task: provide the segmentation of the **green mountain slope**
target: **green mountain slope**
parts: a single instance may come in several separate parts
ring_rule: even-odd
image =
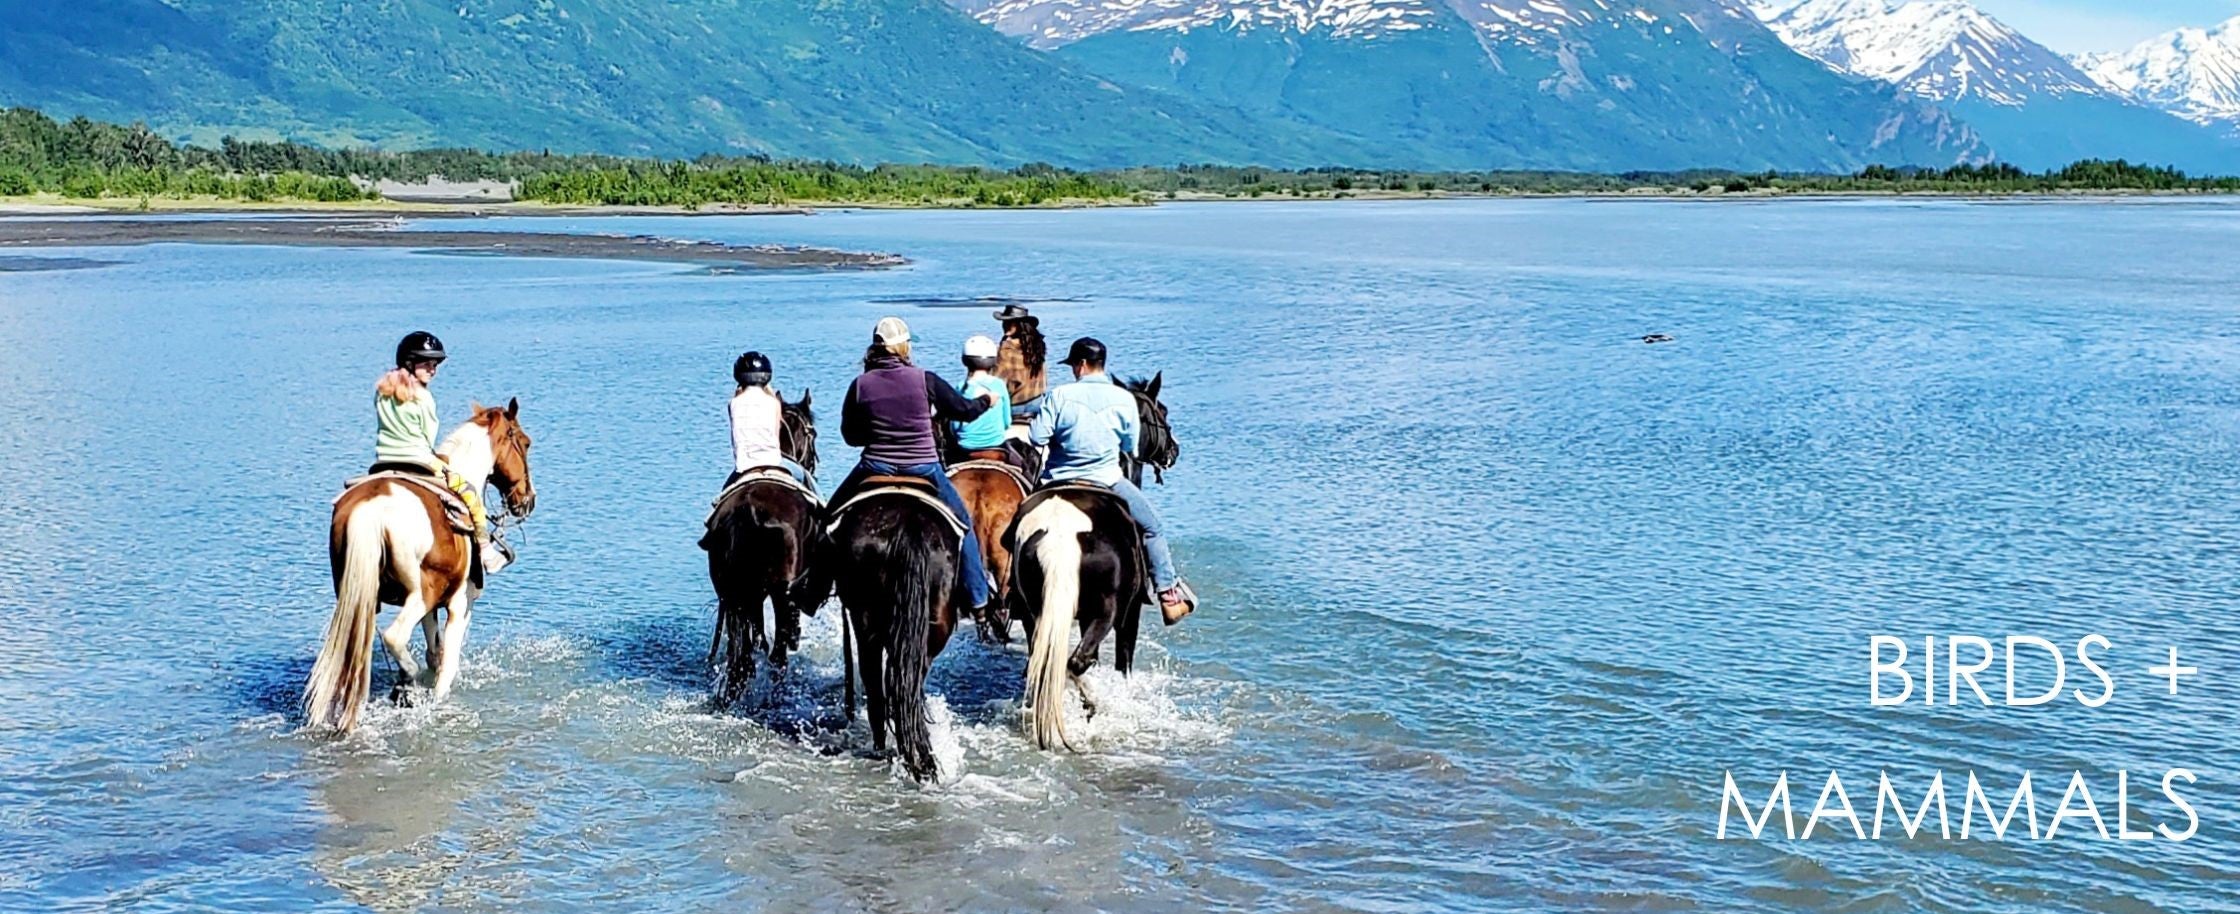
[[[45,5],[12,13],[0,36],[0,102],[115,120],[143,119],[172,135],[208,141],[220,133],[396,147],[454,145],[675,156],[709,153],[762,153],[853,161],[1024,162],[1093,166],[1192,160],[1306,165],[1345,160],[1361,151],[1354,142],[1314,126],[1273,122],[1098,79],[1005,39],[936,0],[713,0],[695,3],[611,0],[87,0],[64,9]]]

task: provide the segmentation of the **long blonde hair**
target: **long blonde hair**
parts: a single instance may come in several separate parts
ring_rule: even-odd
[[[386,397],[403,402],[411,402],[417,400],[428,390],[409,369],[397,368],[384,373],[377,382],[376,389],[378,396]]]

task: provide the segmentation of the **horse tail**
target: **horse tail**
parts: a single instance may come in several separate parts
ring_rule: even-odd
[[[1046,750],[1060,745],[1072,749],[1066,738],[1063,700],[1067,683],[1070,639],[1080,597],[1081,536],[1091,531],[1090,518],[1073,505],[1056,499],[1044,503],[1020,530],[1028,535],[1020,551],[1034,557],[1042,587],[1041,608],[1032,637],[1027,668],[1027,689],[1032,708],[1034,734],[1037,745]]]
[[[303,705],[309,724],[346,732],[353,728],[370,689],[374,630],[378,608],[381,568],[386,556],[386,533],[379,510],[368,510],[362,501],[343,522],[340,547],[329,551],[335,567],[336,604],[324,635],[323,645],[307,683]]]
[[[956,562],[934,563],[930,540],[938,535],[933,528],[945,522],[921,512],[912,512],[919,528],[916,535],[898,535],[888,543],[884,567],[899,570],[888,577],[892,602],[882,676],[899,758],[913,778],[922,782],[938,775],[925,710],[924,686],[929,670],[928,640],[934,601],[941,597],[943,579],[956,577]]]

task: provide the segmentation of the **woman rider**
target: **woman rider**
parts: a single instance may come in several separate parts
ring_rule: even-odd
[[[1045,341],[1039,329],[1039,320],[1024,307],[1013,303],[994,313],[1002,328],[997,365],[993,371],[1007,383],[1013,423],[1022,424],[1029,422],[1040,409],[1048,387],[1045,369]]]
[[[772,387],[773,367],[769,359],[759,352],[750,351],[741,355],[734,363],[734,377],[737,387],[728,405],[734,457],[734,470],[726,484],[757,467],[781,467],[806,487],[812,485],[807,469],[783,454],[781,443],[783,404]]]
[[[993,406],[992,395],[969,400],[936,374],[910,364],[910,330],[900,318],[888,317],[879,320],[864,361],[864,372],[849,386],[842,408],[842,435],[847,444],[864,449],[858,464],[839,485],[829,503],[844,505],[869,475],[911,476],[926,479],[964,527],[959,559],[972,610],[977,612],[988,604],[991,588],[969,511],[949,481],[940,462],[933,422],[942,420],[971,422]]]
[[[429,386],[447,355],[441,341],[430,332],[416,331],[402,338],[396,349],[395,368],[378,379],[376,390],[377,432],[373,473],[398,471],[436,476],[463,500],[474,525],[474,537],[485,573],[496,572],[511,560],[490,541],[488,521],[479,493],[449,469],[443,458],[437,454],[439,422],[437,409]]]

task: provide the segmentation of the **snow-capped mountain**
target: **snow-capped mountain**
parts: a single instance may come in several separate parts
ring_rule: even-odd
[[[2035,97],[2101,93],[2099,85],[2063,56],[2027,38],[1963,0],[1748,0],[1751,10],[1793,48],[1840,71],[1894,83],[1937,101],[1976,97],[1999,105],[2018,106]]]
[[[1372,147],[1410,147],[1431,154],[1417,159],[1459,168],[1674,169],[1697,167],[1851,169],[1873,161],[1944,165],[1985,155],[1977,136],[1936,106],[1881,85],[1832,72],[1788,48],[1734,0],[948,0],[987,25],[1110,80],[1350,134]]]
[[[2240,17],[2209,29],[2185,28],[2151,39],[2123,52],[2080,56],[2074,61],[2089,76],[2109,90],[2146,105],[2159,108],[2195,122],[2240,133]]]
[[[2054,167],[2086,157],[2119,157],[2221,173],[2240,173],[2240,146],[2217,133],[2111,90],[2068,59],[2021,34],[1963,0],[1731,0],[1744,5],[1789,46],[1836,71],[1880,80],[1944,105],[1977,130],[1998,158],[2032,168]]]

